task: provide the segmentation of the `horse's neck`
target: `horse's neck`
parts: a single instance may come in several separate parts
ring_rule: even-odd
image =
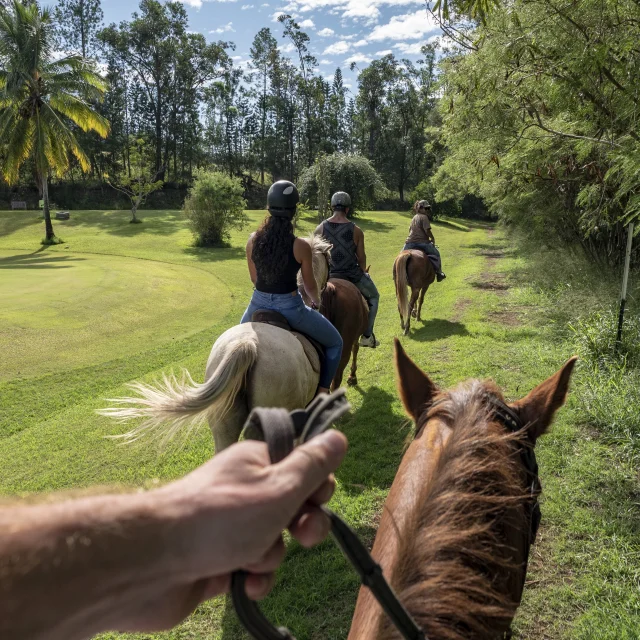
[[[433,469],[452,431],[439,421],[435,420],[425,426],[421,433],[411,444],[404,455],[386,501],[372,551],[373,558],[382,566],[385,577],[393,584],[393,568],[397,566],[400,539],[407,525],[413,521],[421,507],[420,500],[426,484],[430,481]],[[362,588],[359,593],[350,634],[348,640],[359,640],[376,637],[380,619],[384,614],[368,589]]]

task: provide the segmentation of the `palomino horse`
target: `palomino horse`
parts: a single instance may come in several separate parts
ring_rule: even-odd
[[[508,633],[523,591],[529,547],[536,534],[535,502],[539,488],[533,448],[538,438],[546,431],[557,409],[564,403],[576,358],[572,358],[555,374],[518,401],[507,406],[499,389],[491,382],[469,381],[449,391],[442,391],[409,359],[396,339],[396,363],[399,391],[406,411],[416,424],[416,433],[403,458],[387,498],[372,552],[400,599],[426,637],[432,640],[494,640]],[[349,640],[390,640],[400,637],[369,591],[362,588],[358,598]]]
[[[359,350],[359,338],[366,331],[368,323],[368,307],[364,298],[356,286],[346,279],[330,279],[322,296],[321,312],[338,330],[343,340],[343,347],[340,361],[331,386],[332,391],[339,388],[342,382],[343,374],[351,355],[352,359],[350,374],[346,384],[352,386],[357,384],[357,357]]]
[[[393,276],[396,289],[396,294],[401,323],[401,327],[404,331],[404,335],[409,335],[411,316],[415,313],[416,319],[420,321],[421,310],[426,291],[434,281],[436,276],[431,260],[421,250],[403,250],[396,258],[393,268]],[[407,298],[407,286],[411,287],[411,299]],[[416,313],[415,306],[419,295],[419,300]]]
[[[253,407],[283,407],[291,410],[304,407],[313,399],[318,386],[320,365],[319,358],[311,343],[302,336],[268,324],[251,322],[235,326],[224,332],[214,343],[207,363],[204,384],[196,384],[186,370],[179,381],[174,375],[164,376],[163,382],[153,385],[135,383],[130,385],[140,396],[115,399],[119,407],[105,409],[99,412],[123,422],[135,418],[144,418],[142,423],[123,437],[132,440],[151,430],[158,431],[164,426],[165,438],[171,438],[184,426],[194,426],[207,418],[213,433],[216,451],[220,451],[237,441],[247,417]],[[329,258],[331,245],[320,237],[312,234],[307,240],[312,248],[314,275],[320,292],[325,289],[329,272]]]

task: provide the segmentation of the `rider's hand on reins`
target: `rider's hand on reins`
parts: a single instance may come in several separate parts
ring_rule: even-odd
[[[340,464],[346,452],[346,438],[337,431],[328,431],[301,446],[279,463],[271,464],[266,444],[249,440],[232,446],[183,479],[161,490],[175,497],[176,509],[183,512],[177,520],[175,533],[181,554],[177,565],[190,582],[211,581],[205,596],[210,598],[229,589],[231,571],[244,568],[250,573],[246,585],[247,594],[253,599],[264,597],[272,586],[273,573],[284,558],[283,530],[288,528],[294,538],[307,547],[318,544],[329,534],[330,522],[318,507],[331,499],[335,485],[332,473]]]

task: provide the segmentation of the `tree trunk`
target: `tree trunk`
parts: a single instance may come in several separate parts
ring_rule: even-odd
[[[48,186],[48,178],[45,172],[42,182],[43,208],[43,213],[45,224],[45,239],[48,243],[55,238],[55,234],[52,225],[50,214]]]

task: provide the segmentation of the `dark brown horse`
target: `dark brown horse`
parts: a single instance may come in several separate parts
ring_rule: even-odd
[[[372,552],[406,608],[429,640],[494,640],[508,633],[522,594],[532,533],[533,503],[531,477],[538,475],[532,451],[536,441],[547,429],[559,407],[564,403],[576,357],[568,361],[559,371],[520,400],[507,406],[499,389],[491,382],[469,381],[449,391],[442,391],[410,360],[396,340],[396,364],[400,394],[406,411],[416,423],[415,437],[407,449],[388,496]],[[392,640],[400,637],[367,588],[362,588],[358,598],[349,640]]]
[[[427,289],[434,282],[436,275],[431,261],[421,250],[403,250],[394,261],[393,276],[396,289],[396,294],[401,322],[401,327],[404,331],[404,335],[409,335],[411,315],[414,315],[419,322],[421,318],[421,309]],[[411,299],[407,298],[407,287],[411,287]],[[416,309],[416,301],[418,301],[417,312]]]
[[[343,373],[352,355],[351,369],[347,384],[352,386],[357,384],[357,357],[359,349],[359,338],[366,330],[368,322],[368,306],[361,293],[355,285],[345,279],[330,279],[322,295],[321,304],[321,312],[338,330],[343,340],[343,347],[339,365],[331,386],[332,391],[340,387],[342,382]]]

